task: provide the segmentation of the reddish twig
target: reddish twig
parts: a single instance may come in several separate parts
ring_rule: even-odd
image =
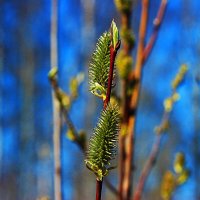
[[[117,50],[118,50],[120,46],[120,42],[119,40],[117,44],[115,48],[112,44],[110,47],[110,66],[109,70],[108,83],[107,88],[106,97],[103,103],[103,109],[105,110],[107,106],[110,101],[111,92],[112,86],[113,77],[114,67],[115,59],[117,54]],[[101,194],[103,179],[102,181],[100,180],[96,180],[96,200],[100,200],[101,198]]]
[[[117,190],[111,183],[107,178],[104,178],[104,181],[108,189],[110,189],[111,192],[117,196],[118,195],[118,191]]]
[[[161,0],[160,6],[158,10],[157,15],[153,22],[154,28],[153,26],[153,31],[147,44],[145,47],[143,54],[143,61],[146,61],[150,54],[152,50],[154,45],[157,38],[157,37],[161,24],[162,23],[165,11],[166,10],[167,0]]]
[[[121,200],[123,199],[123,188],[124,174],[125,154],[125,137],[123,133],[119,134],[119,179],[118,194],[118,198]],[[128,117],[129,107],[128,109],[129,103],[129,99],[128,92],[127,92],[129,87],[128,80],[123,78],[122,83],[122,121],[123,125],[121,125],[126,127],[128,122]],[[131,26],[131,22],[132,8],[131,8],[125,12],[122,12],[121,15],[121,25],[125,32],[126,31],[130,31]],[[123,45],[122,43],[124,53],[130,56],[133,45],[129,43],[131,42],[124,42],[122,39]]]
[[[102,186],[103,180],[101,181],[96,179],[96,200],[101,200],[101,196]]]
[[[110,100],[112,85],[113,76],[114,66],[116,56],[117,52],[117,50],[118,50],[120,46],[120,42],[119,41],[116,48],[112,45],[111,44],[110,51],[110,67],[108,81],[106,96],[105,101],[104,99],[104,104],[103,108],[104,110],[107,106]]]
[[[168,112],[164,112],[162,122],[159,127],[158,132],[157,130],[157,135],[156,137],[149,156],[144,166],[140,176],[139,179],[138,183],[136,187],[135,193],[133,199],[134,200],[140,200],[142,195],[143,190],[147,179],[152,169],[156,162],[156,160],[158,156],[159,151],[161,143],[161,138],[162,140],[163,133],[166,129],[166,124],[168,124],[169,118],[169,114]]]
[[[131,194],[132,180],[132,171],[133,161],[134,149],[133,147],[134,143],[135,131],[136,111],[138,104],[139,95],[140,91],[140,83],[141,75],[143,60],[144,40],[145,40],[146,30],[148,15],[148,10],[149,0],[142,0],[142,8],[140,25],[139,32],[139,41],[137,50],[136,63],[134,71],[131,73],[130,78],[131,82],[133,80],[135,83],[133,90],[133,92],[130,99],[129,110],[130,114],[128,121],[128,128],[127,135],[125,139],[125,162],[123,188],[123,200],[127,200],[130,199]]]
[[[156,161],[157,156],[159,151],[161,140],[161,136],[163,135],[160,135],[156,136],[154,144],[152,150],[144,167],[142,171],[141,175],[139,179],[138,184],[136,188],[133,200],[140,200],[141,198],[141,197],[145,183],[150,172]]]

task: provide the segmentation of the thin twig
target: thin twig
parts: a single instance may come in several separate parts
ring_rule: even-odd
[[[97,180],[96,178],[96,200],[101,200],[101,196],[102,186],[103,180],[101,181],[102,180]]]
[[[108,188],[111,192],[117,196],[118,195],[118,191],[117,190],[105,176],[104,181],[105,183]]]
[[[157,38],[158,33],[163,20],[164,15],[166,8],[167,4],[167,0],[161,0],[160,6],[158,10],[157,15],[153,22],[153,31],[148,42],[145,47],[143,54],[143,62],[145,62],[148,58],[152,50],[154,45]]]
[[[141,198],[144,187],[144,186],[149,175],[152,169],[156,162],[156,160],[158,156],[159,151],[161,143],[161,140],[165,130],[167,129],[163,128],[167,123],[168,125],[169,118],[169,114],[168,112],[164,112],[162,122],[159,127],[160,127],[158,131],[157,130],[157,135],[153,144],[152,149],[148,158],[144,166],[139,179],[135,192],[133,199],[134,200],[140,200]]]
[[[130,99],[130,104],[129,111],[130,115],[128,121],[128,128],[127,135],[125,139],[125,169],[124,167],[125,172],[123,188],[124,193],[123,196],[123,200],[127,200],[130,199],[131,194],[132,182],[133,176],[132,178],[132,173],[133,159],[134,151],[133,144],[134,146],[135,129],[136,113],[140,91],[140,82],[142,70],[143,58],[144,42],[146,34],[147,21],[148,17],[148,10],[149,0],[143,0],[142,3],[142,8],[140,25],[139,30],[139,41],[137,51],[135,68],[130,77],[130,80],[133,80],[135,84],[133,90],[133,92]]]
[[[60,147],[60,139],[61,125],[60,110],[60,106],[56,98],[54,93],[52,93],[53,103],[53,118],[54,123],[53,132],[54,155],[54,199],[56,200],[60,200],[62,199],[61,182],[61,163],[60,156],[61,152]],[[57,57],[57,0],[52,0],[51,3],[51,47],[50,51],[51,61],[51,68],[55,67],[58,63]]]
[[[141,18],[139,30],[139,41],[138,45],[136,58],[135,71],[135,75],[137,78],[140,77],[141,73],[141,69],[143,64],[143,55],[145,43],[146,30],[147,26],[148,14],[149,4],[149,0],[142,0],[142,7]]]
[[[152,148],[152,150],[144,167],[142,171],[141,175],[139,179],[138,184],[136,188],[133,200],[140,200],[141,198],[141,197],[145,183],[150,172],[156,161],[157,156],[159,151],[160,146],[161,138],[162,135],[157,135],[159,136],[156,136],[154,144]]]
[[[120,42],[119,40],[117,44],[115,48],[112,44],[110,47],[110,66],[109,70],[108,83],[107,88],[106,97],[103,103],[103,109],[105,110],[108,105],[108,104],[110,101],[112,85],[113,78],[114,66],[117,53],[117,49],[118,50],[120,46]],[[96,179],[96,200],[100,200],[101,198],[101,193],[103,181]]]
[[[106,108],[110,100],[112,85],[113,77],[114,65],[117,52],[116,48],[115,50],[113,46],[111,46],[110,49],[110,68],[109,72],[108,83],[106,95],[106,99],[104,100],[104,104],[103,109],[107,109]]]

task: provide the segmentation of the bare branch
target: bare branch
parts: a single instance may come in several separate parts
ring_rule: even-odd
[[[157,38],[158,33],[162,22],[163,20],[164,15],[166,8],[167,4],[167,0],[161,0],[160,6],[156,17],[153,22],[153,31],[148,42],[145,47],[143,54],[143,62],[145,62],[148,58],[152,50],[154,45]]]
[[[61,184],[61,170],[60,151],[60,139],[61,125],[60,110],[60,106],[58,102],[54,93],[52,93],[53,105],[53,134],[54,154],[54,180],[54,199],[56,200],[60,200],[62,199]],[[51,46],[50,50],[51,62],[51,68],[56,67],[58,62],[57,59],[57,0],[52,0],[51,3]]]

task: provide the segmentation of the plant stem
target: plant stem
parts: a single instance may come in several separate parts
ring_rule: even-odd
[[[154,45],[157,38],[158,33],[162,22],[163,20],[164,15],[166,8],[167,4],[167,0],[161,0],[160,6],[158,10],[157,15],[153,22],[154,28],[153,26],[153,31],[150,37],[149,41],[145,47],[143,54],[143,60],[146,61],[150,54],[152,50]]]
[[[106,108],[110,100],[112,86],[113,74],[114,68],[114,64],[117,52],[116,49],[115,50],[113,46],[111,46],[110,49],[110,67],[108,81],[106,96],[106,99],[104,101],[103,109],[107,109]]]
[[[142,73],[143,55],[144,45],[144,41],[146,33],[146,29],[148,16],[148,8],[149,0],[142,0],[142,8],[140,25],[139,30],[139,41],[137,51],[136,62],[135,67],[133,71],[130,76],[130,82],[133,80],[134,84],[133,92],[130,98],[129,105],[129,109],[128,128],[126,137],[124,142],[125,146],[125,160],[124,171],[123,192],[123,200],[129,200],[131,196],[132,180],[133,180],[132,173],[132,171],[134,150],[133,144],[134,145],[135,130],[136,114],[136,110],[137,110],[140,91],[140,82]]]
[[[54,93],[52,93],[53,103],[53,127],[53,134],[54,154],[54,199],[57,200],[61,200],[62,198],[61,185],[61,166],[60,153],[61,155],[60,148],[60,140],[61,124],[60,111],[60,107],[59,103],[56,98]],[[55,67],[58,63],[57,58],[57,0],[52,0],[51,3],[51,48],[50,52],[51,58],[51,68]]]
[[[122,200],[123,198],[123,189],[124,173],[125,153],[125,138],[124,134],[119,134],[119,175],[118,196],[119,200]],[[129,83],[127,79],[123,79],[121,82],[122,91],[121,95],[122,101],[122,117],[123,121],[122,122],[122,126],[127,127],[128,121],[129,104],[128,87]],[[130,31],[131,26],[131,22],[132,8],[131,8],[125,12],[122,12],[121,15],[121,26],[124,31]],[[128,41],[122,43],[124,52],[127,56],[131,55],[131,53],[132,47]]]
[[[156,162],[156,160],[158,156],[159,151],[161,143],[162,135],[163,137],[164,131],[166,129],[160,128],[166,125],[164,124],[167,124],[169,120],[169,113],[165,111],[162,118],[162,122],[159,127],[160,127],[159,132],[158,130],[157,135],[156,137],[149,156],[143,168],[140,176],[139,179],[133,199],[134,200],[140,200],[142,195],[143,190],[149,174],[150,174],[151,171]],[[172,92],[175,93],[175,91]]]
[[[102,186],[103,180],[101,181],[96,179],[96,200],[101,200],[101,196]]]
[[[108,189],[110,189],[110,190],[113,194],[117,196],[118,194],[118,190],[113,186],[109,180],[108,180],[105,176],[104,181]]]
[[[157,156],[159,151],[161,140],[161,136],[163,135],[160,135],[156,136],[154,144],[152,148],[152,150],[144,167],[142,171],[141,175],[139,179],[138,184],[135,191],[133,200],[140,200],[141,198],[145,183],[150,172],[156,161]]]
[[[106,97],[103,103],[103,109],[105,110],[107,106],[110,101],[111,92],[112,86],[113,75],[115,59],[116,58],[117,50],[118,50],[120,46],[120,42],[118,42],[117,46],[115,49],[113,45],[110,46],[110,65],[109,72],[108,83],[107,88]],[[96,200],[101,200],[101,194],[103,179],[102,181],[98,180],[96,180]]]

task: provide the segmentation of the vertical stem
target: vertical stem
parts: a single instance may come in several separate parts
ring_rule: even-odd
[[[111,92],[112,86],[113,75],[115,59],[116,57],[117,51],[120,46],[120,42],[118,42],[117,47],[114,47],[112,44],[110,47],[110,66],[108,80],[107,90],[106,94],[106,98],[103,103],[103,109],[105,110],[107,106],[110,101]],[[98,180],[96,180],[96,200],[100,200],[101,198],[101,194],[103,179],[102,181]]]
[[[121,134],[119,136],[119,187],[118,185],[119,196],[118,196],[120,200],[124,199],[123,198],[123,185],[125,172],[124,167],[126,155],[125,154],[125,136]],[[128,92],[128,87],[129,83],[127,79],[123,79],[125,80],[122,80],[122,117],[123,121],[122,123],[124,127],[127,127],[128,122],[129,102]],[[131,18],[132,10],[130,9],[129,11],[121,13],[121,21],[122,29],[129,31],[131,24]],[[132,48],[129,42],[123,42],[123,50],[126,55],[130,55],[131,53]]]
[[[106,99],[104,101],[104,108],[103,106],[104,110],[107,106],[110,100],[112,85],[113,75],[114,65],[116,54],[117,53],[113,46],[111,46],[110,49],[110,68],[109,72],[108,83],[106,95]]]
[[[101,181],[96,179],[96,200],[101,200],[101,196],[102,186],[103,180]]]
[[[60,136],[61,128],[60,109],[59,103],[57,100],[54,94],[52,92],[53,106],[53,130],[53,134],[54,154],[54,199],[57,200],[61,200],[61,175],[61,171],[60,148]],[[51,61],[51,68],[52,68],[58,65],[57,46],[57,0],[52,0],[51,3],[51,47],[50,51]]]
[[[160,6],[158,10],[157,15],[153,22],[154,28],[153,26],[153,31],[147,44],[145,47],[143,54],[143,60],[146,61],[152,50],[154,45],[157,38],[158,33],[164,16],[167,4],[167,0],[161,0]]]
[[[137,185],[133,200],[140,200],[142,196],[142,194],[144,187],[145,183],[150,172],[156,161],[160,146],[161,140],[161,136],[162,136],[161,134],[156,137],[156,138],[151,152],[146,163],[145,164],[144,168],[143,169]]]
[[[142,72],[143,57],[144,45],[144,41],[146,33],[146,29],[148,16],[148,8],[149,0],[142,0],[142,8],[140,25],[139,30],[139,41],[137,50],[136,63],[131,79],[135,82],[132,95],[130,99],[129,110],[130,114],[128,121],[128,128],[127,135],[125,139],[125,165],[124,169],[125,171],[123,185],[123,200],[129,200],[131,195],[132,179],[132,170],[134,151],[135,130],[136,114],[136,110],[137,110],[140,91],[140,83]]]

